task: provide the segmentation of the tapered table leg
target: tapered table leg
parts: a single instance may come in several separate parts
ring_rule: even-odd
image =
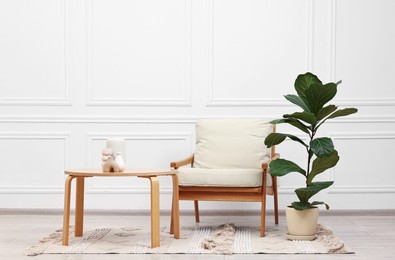
[[[84,177],[77,177],[76,180],[76,194],[75,215],[75,236],[80,238],[83,234],[83,225],[84,205]]]
[[[150,176],[149,179],[150,179],[151,191],[151,248],[159,247],[160,245],[160,213],[159,192],[159,181],[157,176]]]
[[[68,176],[65,182],[64,204],[64,208],[63,225],[63,236],[62,243],[63,247],[68,245],[69,236],[69,232],[70,212],[70,203],[71,187],[72,181],[74,178],[74,176]]]

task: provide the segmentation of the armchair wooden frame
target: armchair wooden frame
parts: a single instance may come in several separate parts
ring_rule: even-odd
[[[193,200],[194,204],[195,218],[196,222],[200,222],[198,200],[209,201],[233,201],[256,202],[261,202],[261,210],[260,233],[261,237],[265,236],[266,199],[266,194],[274,196],[274,210],[275,224],[278,224],[278,200],[277,177],[271,175],[272,187],[267,187],[266,182],[267,182],[268,166],[271,161],[280,157],[280,155],[275,153],[275,148],[273,145],[271,152],[272,156],[269,162],[262,164],[262,187],[218,187],[184,186],[173,187],[178,190],[178,196],[176,195],[172,202],[179,206],[179,200]],[[189,165],[193,168],[194,154],[189,157],[179,162],[172,162],[170,165],[171,168],[176,169],[183,166]],[[173,230],[173,216],[172,214],[171,225],[171,233]],[[173,203],[173,209],[175,206]]]

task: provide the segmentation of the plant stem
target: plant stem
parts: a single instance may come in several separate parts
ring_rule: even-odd
[[[312,183],[309,183],[308,178],[310,174],[310,168],[312,156],[312,152],[310,144],[314,137],[316,133],[315,125],[313,125],[312,128],[311,134],[309,134],[310,140],[308,150],[307,149],[308,155],[307,171],[306,174],[306,185],[308,186]]]
[[[310,171],[310,162],[311,158],[310,153],[311,153],[311,149],[309,147],[308,152],[308,161],[307,165],[306,180],[306,185],[309,186],[308,179],[308,178]]]

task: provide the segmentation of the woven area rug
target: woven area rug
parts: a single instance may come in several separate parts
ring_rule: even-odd
[[[313,241],[291,241],[286,239],[286,231],[284,227],[267,227],[265,238],[259,236],[259,227],[236,226],[232,224],[226,224],[215,227],[205,226],[181,227],[181,239],[175,239],[169,233],[169,228],[161,227],[161,247],[151,249],[149,228],[124,227],[120,228],[105,227],[83,232],[85,236],[74,238],[70,227],[70,235],[69,246],[61,246],[62,230],[58,230],[42,240],[38,244],[27,249],[25,253],[31,256],[42,254],[326,254],[353,253],[351,249],[346,246],[344,242],[335,236],[332,231],[319,224],[317,231],[317,238]]]

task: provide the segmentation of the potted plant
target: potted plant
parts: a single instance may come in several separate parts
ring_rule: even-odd
[[[339,108],[333,104],[325,105],[334,98],[337,92],[337,86],[342,82],[323,84],[317,76],[308,72],[297,77],[294,85],[297,95],[291,94],[283,96],[289,101],[303,110],[302,112],[295,112],[291,114],[284,114],[282,119],[273,120],[271,124],[279,124],[286,123],[300,130],[308,138],[306,142],[294,135],[285,133],[271,133],[265,140],[265,145],[269,147],[280,144],[287,138],[299,143],[302,147],[306,154],[306,163],[304,168],[289,160],[279,158],[273,161],[269,164],[270,174],[274,176],[283,176],[293,172],[303,175],[305,179],[305,186],[294,190],[299,200],[292,203],[286,210],[288,234],[288,239],[309,240],[314,240],[318,217],[318,210],[317,205],[325,205],[328,211],[329,205],[321,201],[316,201],[310,202],[311,198],[320,191],[327,188],[333,184],[333,181],[314,181],[316,176],[335,166],[339,160],[338,152],[335,150],[333,142],[331,138],[318,136],[317,132],[326,121],[334,118],[346,116],[357,112],[356,108],[337,109]],[[314,221],[304,226],[302,222],[307,220]],[[295,229],[292,225],[293,221],[296,225]]]

